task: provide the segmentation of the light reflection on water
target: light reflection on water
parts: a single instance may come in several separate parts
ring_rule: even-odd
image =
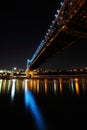
[[[29,109],[34,119],[38,130],[46,130],[44,119],[41,113],[39,108],[36,103],[34,96],[30,90],[29,90],[27,85],[28,81],[26,79],[25,82],[25,97],[24,95],[25,99],[25,105],[28,111]]]
[[[85,100],[82,100],[82,101],[79,99],[80,95],[83,96],[86,94],[87,94],[87,79],[85,78],[69,78],[65,79],[59,78],[55,78],[57,79],[26,79],[20,80],[16,79],[8,80],[4,79],[0,79],[0,96],[9,95],[12,106],[14,105],[12,104],[19,105],[20,105],[20,102],[18,102],[18,104],[15,103],[18,98],[16,98],[16,96],[22,94],[23,98],[21,99],[25,99],[24,102],[24,106],[26,109],[26,110],[30,111],[31,114],[34,120],[34,122],[36,125],[37,129],[34,130],[46,130],[47,123],[48,122],[50,127],[49,130],[54,130],[57,128],[55,127],[60,128],[63,121],[63,120],[67,122],[67,121],[71,120],[70,122],[75,121],[72,118],[74,117],[79,120],[79,118],[81,116],[83,117],[83,112],[81,115],[81,110],[83,110],[84,114],[86,114],[86,111]],[[52,127],[52,123],[54,123],[53,127],[54,128],[50,129]],[[55,118],[55,117],[55,115],[58,120],[57,122]],[[83,109],[80,107],[83,105],[84,105]],[[71,96],[68,98],[67,94]],[[72,100],[72,96],[76,98],[74,98]],[[79,116],[79,112],[80,114],[80,116]],[[23,110],[22,113],[23,115]],[[59,125],[58,123],[59,120]],[[83,120],[83,118],[81,119]],[[61,120],[62,118],[62,122]],[[30,125],[29,123],[28,125]],[[63,97],[65,98],[62,98]],[[12,116],[11,117],[12,119]],[[47,122],[46,121],[47,119]]]
[[[40,94],[42,93],[46,94],[46,95],[50,93],[55,95],[60,94],[62,94],[66,91],[64,91],[66,88],[67,94],[70,93],[78,95],[80,95],[80,93],[85,92],[87,88],[86,85],[87,87],[87,79],[83,78],[85,79],[72,78],[68,79],[63,79],[59,78],[61,79],[50,79],[52,80],[48,79],[31,79],[27,80],[27,85],[28,89],[32,91],[32,92],[36,94]],[[0,94],[9,93],[11,93],[11,97],[12,101],[15,95],[15,93],[21,93],[21,92],[23,93],[25,89],[25,84],[26,80],[25,79],[23,80],[14,79],[10,80],[6,80],[0,79]]]
[[[15,92],[15,87],[16,79],[13,79],[12,82],[11,95],[11,100],[13,101],[14,100]]]

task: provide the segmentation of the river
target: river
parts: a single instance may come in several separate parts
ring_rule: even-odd
[[[76,129],[87,129],[86,123],[87,115],[87,79],[84,77],[80,78],[76,77],[75,78],[66,76],[68,77],[66,78],[59,78],[55,77],[50,79],[51,78],[35,79],[0,79],[0,124],[2,129],[9,129],[9,130],[14,128],[15,130],[19,129],[28,130],[62,130],[67,129],[65,130]]]

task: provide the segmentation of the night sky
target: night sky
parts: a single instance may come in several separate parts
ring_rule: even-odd
[[[31,0],[33,1],[26,0],[22,1],[18,0],[17,1],[13,1],[5,3],[3,2],[3,3],[0,10],[0,69],[11,69],[14,67],[26,69],[26,66],[27,58],[29,58],[31,59],[36,49],[40,43],[43,38],[49,27],[52,23],[51,21],[54,20],[54,16],[56,12],[56,10],[60,7],[59,0],[50,1],[50,0],[39,1]],[[87,41],[85,40],[79,43],[74,45],[74,46],[68,48],[63,52],[59,55],[57,55],[51,59],[47,60],[49,61],[43,65],[46,68],[59,69],[59,68],[63,69],[75,67],[85,67],[87,64]]]

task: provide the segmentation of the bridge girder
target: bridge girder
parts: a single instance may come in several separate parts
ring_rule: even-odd
[[[65,0],[65,3],[63,9],[62,7],[62,12],[60,12],[60,13],[58,20],[57,18],[57,22],[60,22],[60,24],[55,24],[56,26],[53,34],[49,37],[48,38],[47,42],[44,45],[39,51],[35,57],[31,62],[29,67],[27,68],[30,70],[36,69],[37,68],[41,65],[42,65],[43,62],[51,56],[58,54],[66,48],[70,46],[75,43],[76,43],[81,39],[87,39],[87,1],[85,0],[70,0],[75,2],[74,3],[72,7],[71,5],[69,9],[68,10],[69,12],[67,14],[61,13],[65,11],[66,11],[66,8],[65,10],[67,3],[68,1],[69,3],[69,0]],[[59,18],[61,18],[60,17],[64,17],[64,19],[60,20]],[[78,9],[77,7],[78,5]]]

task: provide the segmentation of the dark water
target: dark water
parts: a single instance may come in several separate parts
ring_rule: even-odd
[[[79,129],[86,130],[87,128],[87,79],[85,78],[74,78],[61,79],[57,78],[55,79],[32,79],[34,80],[29,79],[19,80],[15,79],[9,80],[4,80],[0,79],[0,125],[1,129],[8,129],[10,130],[14,128],[14,129],[31,130],[64,130],[64,129],[68,130],[75,129]]]

